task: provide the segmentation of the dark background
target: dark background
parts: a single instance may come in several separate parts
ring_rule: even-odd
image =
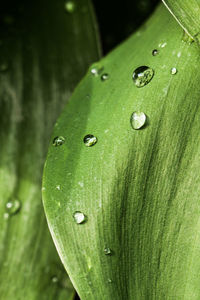
[[[156,6],[161,0],[124,0],[117,1],[115,0],[93,0],[93,4],[95,8],[96,13],[100,32],[103,49],[103,54],[105,54],[121,42],[137,29],[152,12]]]

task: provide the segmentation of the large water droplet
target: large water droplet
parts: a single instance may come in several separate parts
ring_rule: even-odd
[[[156,49],[155,48],[152,52],[152,55],[155,56],[159,54],[159,51]]]
[[[65,140],[65,138],[61,136],[58,136],[54,138],[53,141],[53,146],[60,146],[64,144]]]
[[[176,68],[174,66],[171,70],[171,74],[174,75],[178,72]]]
[[[105,255],[111,255],[112,254],[112,250],[110,248],[106,247],[105,246],[104,251]]]
[[[94,136],[90,134],[88,135],[86,135],[83,140],[85,145],[88,147],[90,147],[96,144],[97,142],[97,137]]]
[[[137,130],[141,128],[145,125],[146,121],[146,115],[142,112],[133,112],[130,119],[131,125],[133,129]]]
[[[102,81],[106,81],[109,77],[110,76],[106,73],[105,73],[101,75],[101,79]]]
[[[73,215],[74,219],[77,224],[81,224],[85,222],[86,221],[86,217],[82,212],[78,211],[76,211]]]
[[[154,70],[152,68],[145,66],[139,66],[133,73],[133,80],[135,84],[138,88],[142,87],[148,84],[152,79],[154,75]]]
[[[7,211],[9,215],[13,215],[19,212],[21,208],[21,203],[18,199],[14,199],[14,200],[7,202],[6,207]]]
[[[75,3],[72,1],[67,1],[65,4],[65,9],[67,13],[73,13],[75,10]]]

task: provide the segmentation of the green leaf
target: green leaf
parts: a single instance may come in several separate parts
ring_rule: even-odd
[[[198,0],[175,0],[177,1],[171,0],[162,0],[163,2],[178,22],[183,28],[191,38],[196,39],[199,41],[200,25],[200,1]]]
[[[13,1],[13,6],[8,3],[1,4],[0,49],[0,109],[1,113],[0,124],[0,138],[1,142],[0,153],[0,229],[0,299],[11,300],[18,300],[60,299],[71,300],[74,296],[74,290],[60,261],[48,230],[41,200],[41,180],[43,166],[53,125],[75,86],[86,71],[90,63],[99,58],[99,51],[98,38],[93,10],[89,0],[77,1],[73,14],[67,12],[63,1],[36,0],[38,1],[23,1],[20,6],[18,1]]]
[[[200,299],[199,273],[200,269],[199,249],[200,241],[199,199],[200,195],[200,141],[199,137],[200,129],[200,60],[199,49],[196,43],[187,43],[182,40],[183,33],[181,28],[162,4],[141,29],[97,64],[100,75],[94,76],[94,65],[90,69],[87,75],[76,89],[55,127],[45,166],[43,181],[43,200],[50,230],[60,256],[82,300],[106,300],[110,299],[125,300],[157,299],[196,300]],[[155,72],[151,80],[152,72],[147,72],[149,83],[139,88],[134,84],[132,77],[134,70],[142,66],[150,66]],[[132,112],[145,112],[147,120],[143,128],[134,131],[130,123]],[[94,136],[99,140],[91,147],[87,147],[82,140],[89,134]],[[53,146],[53,139],[57,136],[65,137],[65,142],[59,146]],[[101,77],[105,72],[110,76],[102,82]],[[55,189],[58,184],[61,190]]]

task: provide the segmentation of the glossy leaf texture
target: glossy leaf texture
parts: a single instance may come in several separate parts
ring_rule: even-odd
[[[200,296],[199,278],[200,268],[199,250],[200,238],[199,234],[200,224],[199,214],[200,180],[199,170],[200,164],[200,146],[199,142],[200,122],[200,56],[197,44],[183,41],[183,30],[162,4],[142,28],[102,60],[91,67],[85,77],[76,89],[65,109],[55,126],[44,170],[43,185],[43,200],[49,227],[59,254],[82,300],[106,300],[110,299],[127,300],[174,299],[178,300],[189,299],[198,300]],[[145,85],[137,87],[132,77],[135,70],[145,73],[145,77],[139,77]],[[54,146],[53,138],[61,135],[66,141],[60,146]],[[134,116],[138,122],[134,123]]]
[[[199,43],[200,25],[200,1],[198,0],[175,0],[177,1],[171,0],[162,0],[163,2],[175,18],[187,33],[189,35],[194,39],[197,39]]]
[[[99,58],[98,36],[91,2],[87,0],[78,1],[73,13],[67,12],[63,1],[49,0],[36,1],[12,1],[1,3],[0,22],[0,109],[1,113],[0,124],[0,215],[0,299],[9,300],[29,300],[62,299],[69,300],[74,297],[74,290],[56,252],[55,247],[50,236],[43,209],[41,197],[41,185],[42,171],[53,125],[70,95],[74,87],[85,73],[90,63]]]

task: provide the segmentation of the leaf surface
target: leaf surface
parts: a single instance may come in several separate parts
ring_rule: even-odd
[[[163,2],[178,22],[183,28],[193,39],[197,39],[199,42],[200,26],[200,1],[198,0],[175,0],[177,1],[171,0],[162,0]]]
[[[199,136],[200,128],[200,63],[199,50],[196,43],[187,43],[182,40],[183,31],[165,7],[161,5],[142,28],[97,64],[92,66],[85,77],[76,89],[54,129],[45,167],[43,181],[43,200],[50,230],[60,256],[82,300],[106,300],[110,299],[125,300],[169,300],[198,300],[200,296],[199,278],[200,268],[199,252],[200,238],[199,234],[200,224],[199,214],[200,180],[199,166],[200,152]],[[154,71],[154,76],[148,84],[138,89],[132,79],[133,71],[141,66],[150,66]],[[146,113],[147,119],[145,126],[139,130],[135,130],[131,127],[130,120],[132,113],[137,111]],[[89,134],[98,138],[97,144],[87,148],[82,139]],[[74,212],[82,212],[86,221],[78,225],[74,218]],[[56,136],[63,136],[66,140],[62,145],[54,147],[53,140]],[[109,75],[107,80],[101,80],[101,76],[105,73]],[[99,70],[100,76],[91,75],[95,69]],[[152,56],[152,50],[158,50],[158,55]],[[75,219],[81,222],[82,215]],[[60,189],[55,189],[58,184]]]
[[[62,299],[69,300],[74,297],[74,290],[69,280],[57,254],[47,227],[41,199],[41,180],[43,166],[53,125],[75,86],[86,71],[89,64],[99,58],[98,36],[91,2],[87,0],[77,1],[73,14],[65,11],[64,1],[45,0],[39,1],[15,1],[1,4],[0,23],[0,109],[1,113],[0,124],[0,138],[1,142],[0,153],[0,280],[0,299],[9,300],[17,300]],[[13,209],[9,207],[17,201],[21,202],[21,207],[12,215]]]

